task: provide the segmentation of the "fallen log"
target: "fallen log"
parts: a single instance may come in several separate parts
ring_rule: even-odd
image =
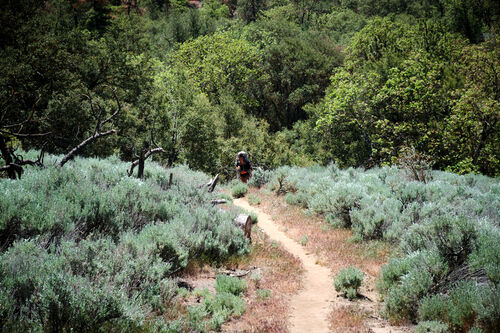
[[[214,200],[211,200],[211,203],[214,205],[223,204],[227,203],[227,200],[223,199],[218,199]]]
[[[237,269],[223,269],[217,270],[217,274],[221,274],[233,277],[243,277],[255,271],[260,275],[261,269],[255,266],[252,266],[251,268],[247,270]]]
[[[251,242],[251,232],[252,224],[251,219],[249,215],[241,214],[237,216],[236,217],[233,221],[234,224],[243,230],[245,237],[247,237]]]

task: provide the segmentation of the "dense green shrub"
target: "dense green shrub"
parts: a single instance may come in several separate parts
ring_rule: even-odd
[[[232,187],[232,196],[235,198],[240,198],[244,196],[248,191],[248,187],[246,184],[242,183],[238,183]]]
[[[245,301],[240,297],[228,292],[222,292],[215,295],[208,295],[201,305],[191,307],[188,309],[189,315],[189,326],[197,332],[220,331],[222,324],[231,316],[241,316],[246,309]]]
[[[447,296],[435,295],[431,297],[427,297],[423,299],[418,309],[418,315],[420,320],[444,320],[452,330],[459,330],[463,327],[471,327],[475,319],[475,314],[473,308],[473,301],[476,297],[477,288],[474,283],[461,283]]]
[[[251,212],[249,213],[252,224],[256,224],[258,221],[258,217],[256,213],[255,212]]]
[[[308,203],[307,199],[309,199],[303,193],[299,192],[300,193],[287,193],[285,196],[285,200],[287,204],[292,205],[297,205],[306,208],[308,207]]]
[[[419,320],[440,320],[444,322],[454,331],[458,331],[476,325],[483,328],[488,332],[498,331],[500,327],[500,319],[498,307],[499,303],[498,298],[498,287],[483,285],[478,285],[474,282],[471,281],[467,282],[461,282],[447,295],[436,295],[424,298],[421,302],[418,311]]]
[[[491,286],[480,288],[477,294],[477,298],[474,300],[473,305],[474,310],[477,315],[477,320],[478,326],[482,327],[487,332],[498,332],[500,329],[500,284],[495,286]]]
[[[293,192],[293,193],[297,191],[296,184],[289,178],[292,168],[285,166],[277,169],[272,173],[270,178],[267,184],[267,188],[270,190],[275,191],[278,195]]]
[[[438,216],[428,220],[428,222],[410,227],[408,231],[401,240],[401,249],[406,253],[410,253],[421,250],[436,250],[446,261],[451,266],[456,266],[462,264],[475,248],[477,244],[477,227],[469,221],[460,217]]]
[[[143,181],[128,177],[126,173],[129,165],[112,158],[104,160],[77,158],[63,168],[48,167],[41,170],[27,169],[22,180],[0,179],[0,187],[5,194],[0,197],[0,326],[10,331],[92,331],[105,330],[130,331],[183,330],[182,320],[164,324],[162,314],[175,299],[177,287],[170,275],[187,266],[189,260],[197,258],[210,262],[219,262],[232,255],[247,253],[247,243],[241,230],[232,224],[233,214],[220,211],[210,204],[211,195],[197,187],[210,177],[181,166],[166,170],[154,163],[148,163]],[[173,184],[168,181],[170,172],[173,176]]]
[[[350,168],[343,171],[334,165],[326,167],[293,168],[287,167],[279,168],[274,172],[268,185],[275,190],[279,188],[277,180],[282,177],[282,192],[287,192],[285,199],[287,203],[307,207],[307,212],[324,215],[327,222],[333,226],[351,228],[354,232],[354,239],[360,241],[368,239],[382,239],[395,244],[397,256],[383,268],[380,280],[377,285],[385,301],[384,313],[394,320],[433,320],[443,322],[454,330],[460,330],[473,324],[489,332],[495,326],[496,311],[483,300],[492,297],[500,280],[500,250],[499,239],[500,180],[472,174],[463,176],[441,171],[427,171],[426,182],[410,180],[404,171],[394,167],[375,168],[368,170]],[[460,281],[447,280],[446,277],[462,269],[480,275],[485,273],[491,286],[480,288],[477,293],[482,299],[466,297],[458,287]],[[461,298],[463,303],[451,314],[439,302],[446,300],[431,297],[438,287],[450,290],[450,296],[445,302],[452,302],[456,297]],[[420,306],[434,308],[428,313],[435,313],[434,317],[416,317]],[[481,312],[474,310],[475,322],[469,317],[471,307],[476,308],[486,306]],[[287,184],[292,184],[293,191],[284,190]],[[485,321],[481,324],[479,316]]]
[[[170,170],[173,175],[174,183],[167,192],[168,173],[158,166],[152,164],[148,169],[144,181],[126,176],[128,164],[108,160],[76,159],[75,162],[62,168],[49,167],[39,171],[27,172],[22,179],[16,182],[0,181],[0,187],[5,196],[0,197],[0,216],[1,246],[6,247],[16,239],[43,235],[51,240],[70,235],[81,237],[96,233],[117,237],[119,232],[130,228],[139,229],[151,221],[156,220],[167,221],[184,209],[184,205],[206,205],[207,194],[197,190],[196,186],[203,182],[205,177],[200,173],[191,172],[182,167]],[[185,176],[184,173],[192,173],[191,178]]]
[[[402,279],[408,276],[412,271],[414,275],[418,275],[419,272],[426,272],[431,275],[433,280],[440,280],[448,271],[448,266],[442,257],[435,251],[418,251],[400,258],[394,258],[386,265],[382,268],[381,277],[377,284],[377,288],[384,294],[388,292],[390,289],[398,287],[402,284]]]
[[[351,228],[364,239],[381,238],[396,242],[413,225],[423,223],[438,216],[446,216],[450,218],[461,218],[470,222],[482,220],[498,224],[498,217],[494,210],[500,210],[500,202],[497,198],[500,193],[500,184],[496,180],[477,175],[460,176],[433,170],[431,179],[426,183],[406,180],[404,173],[396,168],[376,168],[368,170],[354,169],[340,170],[334,165],[326,167],[295,168],[285,167],[277,169],[271,177],[268,186],[276,191],[287,192],[286,200],[290,204],[300,205],[318,214],[324,214],[328,222],[335,226]]]
[[[188,309],[189,315],[189,326],[197,332],[220,331],[222,324],[231,316],[241,316],[246,309],[245,301],[240,296],[247,286],[245,280],[241,280],[236,277],[231,277],[219,274],[216,278],[216,294],[212,295],[207,289],[200,294],[204,299],[201,305],[193,306]]]
[[[415,319],[419,302],[429,291],[435,282],[439,281],[448,271],[448,267],[445,260],[435,251],[416,251],[405,257],[392,259],[389,264],[383,267],[380,280],[378,284],[379,289],[385,297],[385,314],[388,316],[398,320],[405,319]]]
[[[489,280],[498,285],[500,282],[500,242],[498,241],[500,238],[500,230],[497,228],[481,228],[480,235],[476,251],[472,253],[468,259],[472,269],[484,269]]]
[[[269,182],[272,172],[261,168],[255,168],[252,172],[252,176],[248,182],[248,185],[251,186],[259,188]]]
[[[232,277],[222,274],[216,275],[216,283],[215,288],[218,293],[230,293],[239,296],[247,287],[246,281],[244,279],[240,279],[236,277]]]
[[[113,323],[133,327],[133,323],[144,319],[143,314],[135,304],[124,297],[118,288],[108,288],[104,280],[96,280],[80,274],[74,274],[65,257],[48,253],[32,241],[15,243],[0,259],[2,263],[0,274],[1,280],[0,299],[5,300],[1,316],[3,328],[9,330],[46,330],[59,331],[70,328],[78,331],[91,330],[96,330],[101,326]],[[92,263],[87,269],[87,275],[95,278]],[[132,319],[129,310],[138,311]]]
[[[363,272],[356,268],[351,266],[343,269],[335,276],[334,283],[335,290],[342,293],[351,300],[357,297],[358,293],[358,289],[361,285],[364,278]]]

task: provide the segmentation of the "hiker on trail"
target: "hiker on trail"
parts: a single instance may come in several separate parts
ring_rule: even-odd
[[[242,151],[240,151],[237,156],[235,165],[238,172],[239,172],[240,178],[242,182],[246,183],[251,176],[251,169],[252,171],[251,165],[246,152]]]

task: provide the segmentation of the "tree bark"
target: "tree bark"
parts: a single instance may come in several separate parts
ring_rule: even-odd
[[[142,174],[144,169],[144,164],[145,160],[149,158],[152,154],[161,152],[165,153],[166,152],[163,148],[159,147],[152,149],[145,153],[141,151],[141,156],[136,160],[132,162],[128,173],[129,178],[133,173],[134,168],[139,165],[138,177],[138,178],[142,178]],[[140,171],[141,166],[140,165],[142,159],[142,172]],[[142,158],[142,153],[144,157]]]
[[[93,135],[82,142],[65,155],[59,164],[60,167],[64,166],[73,156],[86,146],[94,141],[99,138],[108,136],[117,132],[113,129],[106,132],[101,133],[97,132]]]
[[[227,203],[227,200],[223,199],[218,199],[214,200],[211,200],[211,203],[214,205],[223,204]]]
[[[141,150],[141,151],[138,164],[138,171],[137,178],[142,179],[143,177],[144,172],[145,154],[144,150]]]

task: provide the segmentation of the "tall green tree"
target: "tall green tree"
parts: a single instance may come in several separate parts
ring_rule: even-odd
[[[300,33],[296,36],[284,38],[280,41],[267,47],[264,51],[264,62],[265,70],[269,76],[269,89],[265,95],[267,109],[270,114],[266,117],[275,131],[283,127],[290,127],[298,120],[307,118],[302,106],[316,102],[322,97],[324,89],[328,86],[331,73],[333,69],[342,63],[343,58],[339,50],[326,35],[312,31]]]
[[[454,104],[451,114],[446,123],[445,132],[445,148],[449,153],[447,157],[447,163],[450,169],[457,172],[480,172],[490,175],[500,175],[499,161],[500,141],[500,87],[498,83],[500,79],[500,50],[497,43],[490,43],[480,46],[470,46],[464,49],[458,60],[460,65],[460,71],[464,77],[465,86],[457,91],[458,100]]]
[[[246,40],[233,37],[230,33],[219,32],[212,35],[204,36],[182,44],[172,59],[172,64],[183,68],[191,79],[210,97],[211,101],[218,103],[221,93],[230,91],[236,102],[249,110],[259,105],[255,90],[258,82],[265,79],[262,69],[262,53]]]
[[[266,0],[237,0],[237,11],[240,18],[246,22],[250,22],[255,21],[258,17],[259,13],[266,7]]]

